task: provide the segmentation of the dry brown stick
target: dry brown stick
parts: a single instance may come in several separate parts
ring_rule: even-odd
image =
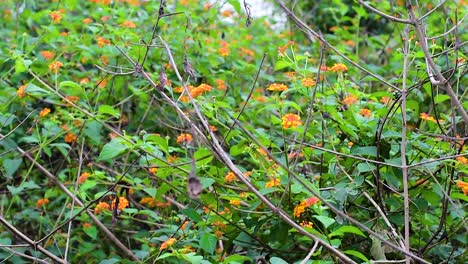
[[[15,255],[17,255],[24,258],[31,260],[35,263],[38,262],[38,263],[49,264],[50,262],[34,257],[23,253],[13,249],[8,246],[0,244],[0,248],[4,249],[10,252]],[[7,260],[6,258],[5,260]]]
[[[28,243],[32,248],[36,249],[53,260],[54,261],[60,263],[69,263],[65,260],[63,260],[59,258],[49,251],[41,246],[36,244],[35,242],[26,235],[24,234],[14,226],[7,221],[1,214],[0,217],[0,222],[5,226],[14,234],[19,237],[24,241]]]
[[[24,156],[28,159],[43,173],[48,177],[51,182],[52,182],[64,192],[71,198],[75,201],[75,203],[82,207],[84,206],[84,203],[80,200],[72,193],[68,189],[68,188],[59,181],[55,175],[54,175],[48,170],[40,164],[27,152],[23,150],[19,147],[16,149]],[[134,255],[132,251],[125,246],[97,217],[90,210],[86,210],[87,214],[91,219],[105,234],[124,254],[130,258],[135,261],[139,261],[139,259]],[[36,245],[36,242],[33,243]]]

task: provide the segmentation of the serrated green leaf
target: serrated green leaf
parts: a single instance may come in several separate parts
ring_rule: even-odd
[[[334,219],[326,216],[318,215],[313,215],[315,216],[311,216],[313,217],[320,221],[324,226],[326,228],[327,228],[336,222]]]
[[[98,161],[107,161],[112,159],[116,157],[125,152],[128,148],[128,146],[121,144],[119,139],[113,139],[113,140],[105,145],[104,146],[98,158]]]
[[[98,114],[105,115],[110,115],[116,118],[119,118],[120,116],[120,112],[112,107],[113,106],[107,105],[100,105],[98,109]]]

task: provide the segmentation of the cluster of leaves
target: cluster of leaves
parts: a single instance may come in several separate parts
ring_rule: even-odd
[[[35,246],[72,263],[126,263],[137,260],[162,263],[243,263],[265,259],[273,263],[302,261],[307,255],[308,263],[337,263],[339,257],[304,234],[304,230],[356,261],[405,258],[402,253],[385,245],[370,232],[375,232],[397,246],[402,240],[404,221],[404,185],[409,184],[411,240],[411,251],[430,261],[463,262],[466,244],[464,204],[467,200],[468,186],[462,179],[468,171],[465,146],[467,135],[462,118],[453,107],[450,97],[432,85],[427,77],[424,55],[416,41],[410,41],[409,56],[413,66],[406,73],[407,81],[402,80],[404,27],[398,24],[387,25],[384,31],[361,31],[363,22],[375,16],[361,6],[339,2],[301,5],[298,10],[335,14],[325,19],[334,26],[324,29],[323,37],[341,53],[389,82],[382,82],[357,68],[318,41],[312,43],[299,32],[278,30],[267,17],[251,19],[242,1],[215,2],[190,0],[171,1],[105,0],[66,0],[47,3],[40,1],[4,1],[0,7],[2,41],[0,107],[1,193],[0,258],[19,263],[30,261],[25,257],[43,259],[45,253]],[[439,67],[449,77],[461,102],[466,92],[462,77],[466,70],[465,55],[453,46],[467,40],[435,39],[429,46]],[[220,142],[232,161],[249,181],[243,183],[213,149],[214,141]],[[187,193],[187,178],[200,181],[203,191],[196,199]],[[439,18],[430,16],[426,22],[431,36],[443,33]],[[459,11],[454,3],[447,3],[444,7],[448,19],[455,23]],[[383,4],[380,8],[388,13],[406,14],[404,5]],[[203,125],[197,111],[209,122],[210,134],[202,135],[190,124]],[[409,84],[405,109],[400,106],[401,94],[393,88]],[[402,158],[410,165],[407,183],[403,181]],[[38,243],[22,247],[11,247],[26,242],[19,232]],[[292,226],[279,217],[278,211],[284,212],[298,227]],[[433,7],[426,5],[419,7],[422,15]],[[401,146],[403,137],[407,142],[403,158]],[[279,210],[272,210],[261,197],[265,198]],[[349,219],[363,223],[358,227]]]

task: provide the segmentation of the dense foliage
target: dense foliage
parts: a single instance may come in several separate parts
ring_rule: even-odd
[[[0,83],[0,167],[0,258],[10,263],[50,262],[75,263],[254,263],[258,260],[273,263],[331,263],[415,259],[436,263],[462,263],[466,261],[467,144],[466,57],[466,5],[464,1],[447,1],[441,6],[430,2],[408,7],[400,1],[370,1],[372,6],[395,18],[411,22],[392,21],[354,1],[293,1],[285,5],[307,24],[292,16],[286,24],[271,17],[258,17],[248,5],[250,1],[214,1],[192,0],[166,1],[112,0],[12,1],[0,1]],[[417,24],[411,20],[434,10]],[[275,4],[276,16],[287,13]]]

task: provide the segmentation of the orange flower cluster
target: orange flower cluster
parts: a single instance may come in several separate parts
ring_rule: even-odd
[[[47,198],[42,198],[38,200],[37,199],[36,206],[37,207],[41,207],[47,205],[49,203],[49,199]]]
[[[49,70],[56,74],[57,74],[59,70],[63,65],[63,63],[59,61],[55,61],[51,63],[48,66]]]
[[[241,202],[239,199],[231,199],[229,202],[231,205],[238,206],[242,203]]]
[[[168,163],[172,163],[171,164],[176,162],[179,158],[175,155],[172,155],[167,158]]]
[[[94,21],[90,18],[85,18],[82,20],[83,24],[89,24],[93,22]]]
[[[123,22],[119,25],[122,27],[127,28],[136,28],[136,24],[134,22],[127,20]]]
[[[303,220],[300,224],[302,227],[313,228],[313,223],[309,221],[310,222],[304,221]]]
[[[215,82],[218,89],[222,90],[226,90],[227,88],[225,81],[221,79],[216,79]]]
[[[41,51],[40,53],[44,58],[44,59],[48,61],[54,58],[55,56],[55,54],[54,53],[50,51],[44,50],[45,51]]]
[[[119,196],[119,200],[117,209],[119,210],[123,210],[125,208],[129,207],[129,202],[126,198],[121,196],[120,198]],[[114,199],[111,204],[112,206],[110,207],[114,208],[117,202],[117,199]]]
[[[362,108],[364,109],[360,109],[360,115],[364,117],[369,118],[371,117],[372,113],[370,109]]]
[[[20,98],[24,97],[26,94],[25,90],[27,85],[23,85],[19,87],[16,93],[18,94],[16,95]]]
[[[69,106],[73,106],[68,102],[74,103],[72,104],[76,104],[77,102],[80,98],[77,96],[67,96],[65,97],[66,101],[66,106],[71,107]]]
[[[94,210],[94,211],[95,214],[99,214],[104,211],[106,210],[110,210],[110,205],[106,202],[99,202],[96,206]]]
[[[149,172],[154,175],[156,175],[156,174],[158,170],[158,168],[156,167],[151,167],[150,169],[149,167]]]
[[[76,141],[77,140],[77,136],[72,132],[69,132],[65,135],[64,140],[67,143],[72,143]]]
[[[270,85],[267,89],[267,90],[272,91],[284,91],[288,90],[288,87],[284,84],[280,83],[282,84],[272,83],[274,84],[270,84]]]
[[[96,38],[98,46],[100,47],[104,47],[106,45],[110,45],[111,43],[111,41],[107,39],[103,38],[99,36]]]
[[[60,22],[62,18],[62,12],[60,11],[52,11],[49,15],[51,18],[54,24],[56,24]]]
[[[212,86],[203,83],[196,87],[195,87],[191,85],[188,85],[187,88],[193,98],[196,98],[212,90]],[[175,93],[182,93],[184,90],[184,88],[182,87],[178,87],[174,88],[174,90]],[[187,102],[191,99],[187,96],[182,96],[181,101],[186,102]]]
[[[225,57],[229,56],[229,43],[223,40],[220,42],[220,46],[221,46],[218,50],[218,54],[223,57]]]
[[[315,85],[316,84],[315,80],[314,80],[311,78],[304,78],[301,82],[301,84],[305,87],[311,87]]]
[[[292,71],[288,72],[285,72],[284,75],[291,79],[295,78],[295,77],[297,73],[298,72]]]
[[[461,157],[457,157],[456,160],[462,164],[464,165],[468,165],[468,158],[467,158],[463,156],[459,156]]]
[[[240,49],[240,55],[243,56],[247,56],[251,58],[255,55],[255,52],[252,50],[242,47]]]
[[[343,100],[342,102],[347,106],[348,106],[357,102],[358,101],[358,97],[354,95],[351,94],[351,95],[346,96]]]
[[[420,118],[424,120],[429,121],[436,123],[437,122],[435,118],[431,116],[426,113],[422,112],[421,114],[420,112]],[[439,122],[443,122],[443,120],[439,120]]]
[[[225,177],[225,181],[228,183],[231,183],[235,181],[239,181],[238,180],[234,173],[232,172],[228,172]]]
[[[461,189],[464,194],[464,195],[468,195],[468,183],[463,181],[457,181],[456,185]]]
[[[78,178],[78,183],[82,184],[83,183],[84,183],[91,174],[87,172],[85,172],[81,174]]]
[[[306,208],[311,206],[317,203],[320,200],[316,197],[310,197],[304,200],[294,208],[294,214],[293,212],[294,217],[300,217],[302,213],[304,213]]]
[[[347,71],[348,69],[346,65],[341,63],[336,63],[338,64],[334,64],[330,69],[330,71],[342,73],[341,72]]]
[[[167,248],[172,246],[177,240],[178,239],[173,238],[169,238],[169,239],[162,243],[160,247],[160,250],[168,249]]]
[[[193,139],[192,135],[188,133],[184,133],[182,134],[181,134],[177,137],[176,142],[179,143],[191,143]]]
[[[141,204],[146,205],[151,208],[158,207],[168,207],[172,204],[168,201],[166,202],[167,203],[161,202],[152,197],[143,197],[140,201]]]
[[[278,53],[284,53],[288,48],[289,47],[292,45],[294,45],[294,41],[288,41],[285,45],[278,47]]]
[[[51,109],[49,108],[45,108],[41,110],[39,114],[40,117],[44,117],[50,113],[51,111]]]
[[[299,115],[288,113],[289,114],[285,114],[282,118],[282,127],[286,129],[291,128],[295,128],[298,126],[302,125],[301,119]]]
[[[265,184],[265,188],[272,188],[276,186],[280,186],[280,179],[276,178],[274,178],[272,179]]]

